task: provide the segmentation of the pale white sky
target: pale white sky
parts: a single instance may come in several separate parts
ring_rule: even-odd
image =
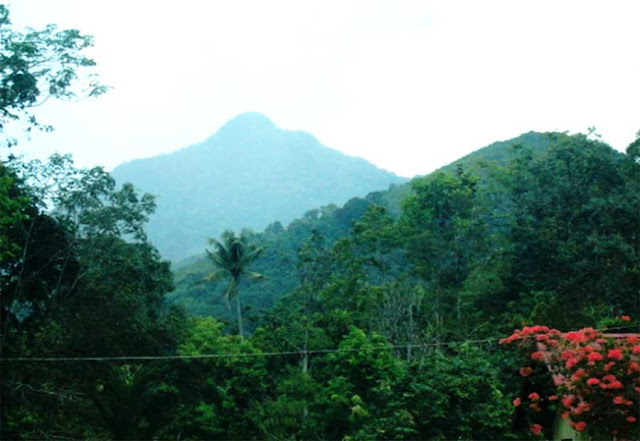
[[[68,103],[48,103],[39,110],[40,119],[55,126],[55,133],[35,136],[26,147],[33,155],[46,156],[55,151],[72,153],[80,166],[103,164],[109,169],[124,161],[172,151],[204,140],[230,119],[245,111],[259,111],[283,128],[311,132],[326,146],[360,157],[403,176],[425,174],[493,141],[511,138],[530,130],[586,131],[592,125],[615,149],[624,150],[640,128],[640,1],[427,1],[185,0],[177,1],[145,0],[9,0],[14,25],[40,28],[49,23],[95,35],[96,44],[91,53],[98,63],[97,73],[114,89],[97,100]]]

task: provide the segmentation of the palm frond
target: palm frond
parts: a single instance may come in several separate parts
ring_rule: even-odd
[[[222,269],[218,269],[218,270],[213,271],[207,275],[204,279],[205,281],[210,282],[215,282],[219,281],[228,276],[228,272],[226,270]]]
[[[253,280],[262,279],[267,279],[265,278],[267,277],[262,274],[256,272],[246,271],[245,274],[249,279]]]

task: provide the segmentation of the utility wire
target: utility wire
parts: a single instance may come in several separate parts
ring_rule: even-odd
[[[423,349],[435,347],[443,347],[470,344],[492,343],[501,340],[497,338],[489,338],[487,339],[458,341],[452,342],[442,342],[419,344],[397,345],[384,345],[367,347],[323,349],[309,350],[268,352],[238,353],[205,354],[191,355],[138,356],[111,356],[101,357],[97,356],[81,357],[16,357],[0,358],[0,363],[15,362],[58,362],[81,361],[136,361],[159,360],[180,360],[203,359],[242,358],[268,357],[294,355],[301,355],[324,354],[342,352],[373,351],[378,351],[396,349]],[[638,330],[638,326],[617,326],[612,330],[634,329]],[[608,330],[596,330],[606,334]]]
[[[179,360],[202,359],[239,358],[269,357],[276,356],[323,354],[341,352],[374,351],[390,350],[393,349],[408,349],[423,348],[469,344],[476,344],[494,342],[498,340],[497,338],[491,338],[480,340],[470,340],[454,342],[448,342],[402,345],[386,345],[366,347],[350,348],[320,349],[312,350],[242,353],[203,354],[193,355],[138,356],[78,357],[15,357],[1,358],[0,363],[11,362],[54,362],[77,361],[134,361],[157,360]]]

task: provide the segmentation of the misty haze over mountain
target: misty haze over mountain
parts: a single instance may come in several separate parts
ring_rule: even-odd
[[[148,226],[149,237],[166,259],[179,259],[204,251],[207,237],[217,237],[226,229],[250,228],[260,230],[276,220],[285,223],[303,215],[305,211],[329,204],[341,205],[351,198],[407,181],[390,172],[380,169],[363,159],[348,156],[324,146],[311,134],[299,131],[280,130],[266,117],[258,113],[244,113],[227,123],[213,136],[201,143],[164,155],[127,162],[115,168],[112,175],[121,183],[131,182],[142,191],[156,195],[158,207]]]

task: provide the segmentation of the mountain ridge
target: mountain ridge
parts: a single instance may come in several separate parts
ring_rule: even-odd
[[[253,263],[252,270],[267,276],[267,280],[260,283],[243,285],[243,297],[249,315],[273,308],[277,300],[292,291],[298,282],[297,273],[298,251],[309,237],[316,233],[324,239],[324,245],[330,247],[339,239],[349,235],[354,223],[359,221],[370,206],[376,205],[383,208],[385,213],[396,219],[400,216],[404,199],[414,194],[411,182],[393,185],[387,189],[371,192],[363,197],[353,197],[342,206],[318,206],[287,224],[283,224],[257,232],[255,240],[266,247],[264,254]],[[169,302],[179,304],[192,314],[204,316],[213,316],[233,323],[233,317],[223,301],[223,283],[214,287],[196,283],[206,277],[212,266],[203,249],[199,254],[174,263],[173,268],[177,290],[167,295]],[[420,180],[438,173],[456,174],[458,165],[477,177],[479,186],[486,186],[492,178],[485,170],[498,166],[504,166],[517,155],[519,146],[529,151],[535,156],[543,155],[552,145],[555,134],[530,131],[513,138],[494,142],[478,149],[428,174],[413,179]]]
[[[354,196],[363,196],[372,191],[381,190],[408,180],[375,166],[364,159],[346,155],[321,144],[314,135],[305,132],[280,129],[265,116],[256,112],[248,112],[239,115],[222,126],[217,132],[200,143],[183,148],[171,153],[125,162],[114,169],[113,174],[118,182],[131,182],[142,191],[156,195],[158,207],[148,226],[149,237],[165,257],[174,260],[184,258],[202,251],[206,245],[206,237],[216,237],[226,229],[252,228],[262,229],[274,221],[288,222],[303,215],[305,211],[327,204],[342,204]]]

